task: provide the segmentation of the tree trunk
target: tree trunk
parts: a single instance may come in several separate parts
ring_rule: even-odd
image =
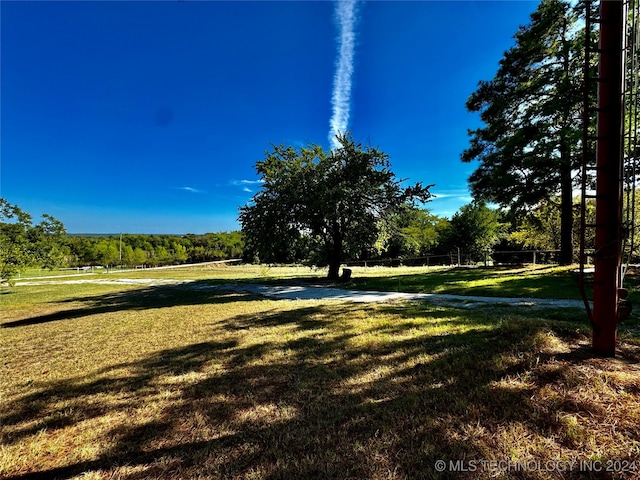
[[[327,279],[335,281],[339,280],[339,274],[340,262],[339,260],[336,262],[333,261],[329,263],[329,269],[327,277]]]
[[[332,235],[333,245],[332,243],[331,249],[328,260],[329,268],[327,279],[334,281],[339,280],[339,271],[342,259],[343,248],[342,241],[342,236],[338,231]],[[336,227],[334,231],[338,230]]]
[[[562,161],[561,174],[561,227],[560,236],[561,242],[559,260],[559,265],[570,265],[573,261],[573,201],[572,180],[570,163],[567,159]]]

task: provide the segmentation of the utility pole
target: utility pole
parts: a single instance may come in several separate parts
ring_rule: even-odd
[[[597,176],[596,191],[596,224],[595,237],[592,347],[596,354],[615,357],[619,293],[621,274],[620,270],[622,237],[622,180],[623,158],[622,150],[623,122],[624,43],[626,19],[624,2],[618,0],[600,0],[600,29],[596,155]]]

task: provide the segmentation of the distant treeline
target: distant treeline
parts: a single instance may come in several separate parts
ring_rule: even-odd
[[[79,267],[95,265],[136,267],[141,266],[155,266],[212,261],[242,257],[244,244],[242,233],[238,231],[217,233],[177,235],[126,234],[120,235],[68,235],[63,238],[61,248],[64,259],[61,266],[70,267]]]

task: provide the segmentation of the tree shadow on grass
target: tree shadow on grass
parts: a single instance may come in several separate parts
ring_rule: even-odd
[[[218,324],[227,337],[225,341],[207,341],[156,353],[140,361],[118,364],[87,375],[39,385],[29,393],[10,399],[2,408],[3,444],[12,446],[38,435],[62,437],[66,431],[91,437],[102,446],[91,459],[57,459],[54,465],[8,473],[10,479],[67,478],[89,472],[131,480],[145,478],[254,478],[277,479],[306,478],[488,478],[496,472],[440,472],[434,468],[436,460],[509,459],[510,446],[500,442],[523,442],[523,438],[551,438],[542,450],[534,441],[527,445],[530,457],[574,454],[586,446],[566,431],[562,415],[585,414],[604,415],[596,403],[534,400],[544,389],[563,388],[568,376],[559,368],[584,357],[578,347],[559,354],[541,352],[539,345],[550,326],[532,322],[497,322],[469,311],[417,305],[404,309],[398,305],[369,306],[341,304],[239,315]],[[518,479],[548,478],[535,471],[524,471]],[[638,432],[629,428],[622,433],[638,445]],[[90,431],[110,419],[100,432]]]
[[[83,303],[80,307],[60,310],[42,315],[37,315],[4,322],[0,324],[0,328],[12,328],[64,320],[72,320],[96,314],[163,308],[185,305],[201,305],[215,303],[226,303],[256,299],[255,295],[226,292],[216,289],[216,284],[208,281],[195,281],[187,283],[174,285],[153,285],[142,288],[85,297],[78,299],[73,298],[57,302],[61,306],[67,303]]]

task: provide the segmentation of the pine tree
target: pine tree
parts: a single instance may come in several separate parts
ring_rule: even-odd
[[[504,54],[495,77],[490,81],[481,81],[477,89],[469,98],[466,105],[470,112],[479,112],[484,127],[469,131],[471,146],[461,154],[464,162],[479,161],[480,165],[469,179],[474,198],[494,202],[508,208],[516,216],[521,216],[543,201],[551,202],[558,197],[561,222],[561,242],[560,263],[567,264],[573,261],[572,233],[573,219],[572,207],[573,176],[580,161],[581,116],[582,102],[583,35],[577,10],[562,0],[543,0],[532,15],[530,24],[520,28],[515,37],[515,45]]]

